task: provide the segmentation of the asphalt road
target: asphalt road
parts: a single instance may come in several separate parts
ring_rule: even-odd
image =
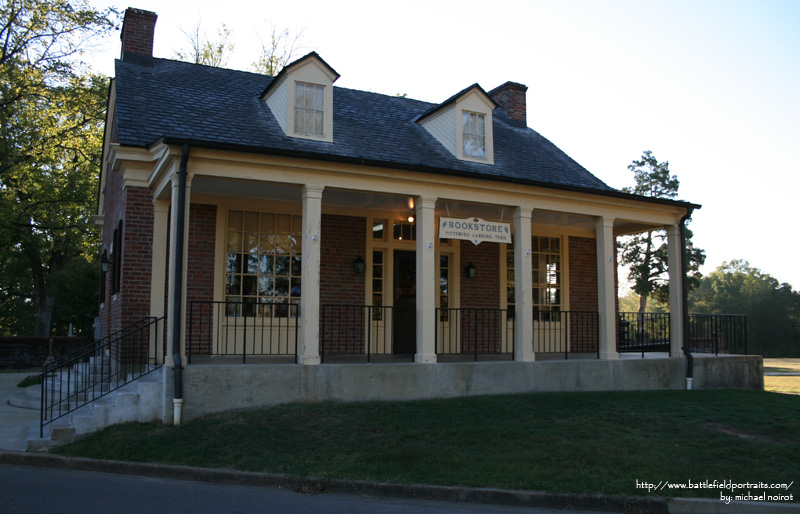
[[[0,464],[0,509],[4,514],[42,512],[58,512],[62,514],[75,514],[180,513],[189,512],[193,514],[284,513],[299,514],[312,513],[345,514],[389,513],[393,514],[498,513],[563,514],[565,511],[486,505],[378,498],[363,496],[335,494],[303,494],[284,489],[220,484],[71,470]]]

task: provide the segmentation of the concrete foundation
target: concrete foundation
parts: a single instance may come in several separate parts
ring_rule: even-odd
[[[187,420],[216,412],[260,407],[293,402],[391,400],[408,400],[536,392],[626,390],[675,390],[686,389],[686,358],[644,358],[627,355],[617,360],[557,360],[529,362],[487,362],[419,364],[413,363],[380,364],[264,365],[238,365],[216,364],[187,366],[183,373],[183,419]],[[763,389],[762,357],[758,356],[699,356],[694,359],[694,389],[718,389],[722,388]],[[171,405],[163,410],[171,413],[172,398],[164,398]]]

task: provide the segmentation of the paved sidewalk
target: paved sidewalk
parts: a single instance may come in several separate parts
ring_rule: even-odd
[[[24,451],[26,437],[32,422],[39,420],[40,414],[38,410],[34,410],[16,407],[9,405],[8,401],[12,396],[24,394],[24,389],[16,387],[25,377],[37,374],[33,372],[0,372],[0,450],[7,450]]]

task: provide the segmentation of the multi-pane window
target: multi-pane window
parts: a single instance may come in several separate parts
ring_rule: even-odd
[[[373,257],[372,284],[372,304],[374,308],[372,317],[374,321],[378,321],[382,320],[382,315],[383,297],[385,289],[385,273],[384,250],[373,250]]]
[[[486,158],[485,116],[481,114],[469,112],[462,112],[462,127],[463,153],[464,157],[469,157],[482,159]]]
[[[395,221],[393,224],[393,240],[399,240],[416,241],[416,227],[414,223],[408,222],[403,222]]]
[[[439,285],[440,307],[442,309],[440,312],[440,321],[449,321],[449,311],[447,310],[449,306],[450,286],[450,267],[451,259],[450,255],[440,255],[440,265],[439,269],[440,275]]]
[[[324,87],[319,85],[297,82],[295,94],[295,106],[294,129],[295,134],[305,136],[324,137]]]
[[[532,277],[534,321],[553,321],[557,320],[556,312],[561,311],[561,287],[562,281],[561,240],[557,237],[532,236]],[[513,311],[515,304],[515,287],[514,248],[512,244],[508,244],[506,252],[507,288],[507,305],[510,310],[509,317],[513,316]]]
[[[515,316],[515,280],[514,257],[514,248],[513,244],[508,244],[506,254],[506,276],[507,297],[508,319],[513,319]]]
[[[239,211],[230,211],[228,215],[225,290],[228,315],[278,317],[299,315],[299,308],[290,308],[287,304],[299,304],[301,293],[301,217],[293,215]]]
[[[561,311],[561,242],[560,238],[532,236],[532,273],[534,318],[544,322],[554,319],[551,313]]]

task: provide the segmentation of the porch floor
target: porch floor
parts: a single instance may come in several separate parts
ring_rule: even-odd
[[[193,355],[191,359],[191,365],[233,365],[245,363],[250,364],[293,364],[297,361],[294,355],[282,355],[278,356],[262,355],[248,355],[244,358],[240,355],[223,355],[201,356]],[[388,354],[370,355],[368,360],[365,354],[329,354],[323,356],[323,364],[355,364],[362,363],[385,364],[414,363],[414,354]],[[566,357],[564,353],[536,353],[536,361],[583,360],[597,360],[597,354],[593,352],[570,352]],[[638,359],[664,359],[669,358],[669,352],[645,352],[643,356],[641,352],[619,353],[619,360]],[[437,356],[437,362],[446,363],[475,362],[475,354],[446,354]],[[513,361],[513,354],[505,353],[503,354],[478,354],[477,362]],[[692,354],[696,357],[713,356],[713,354]]]

